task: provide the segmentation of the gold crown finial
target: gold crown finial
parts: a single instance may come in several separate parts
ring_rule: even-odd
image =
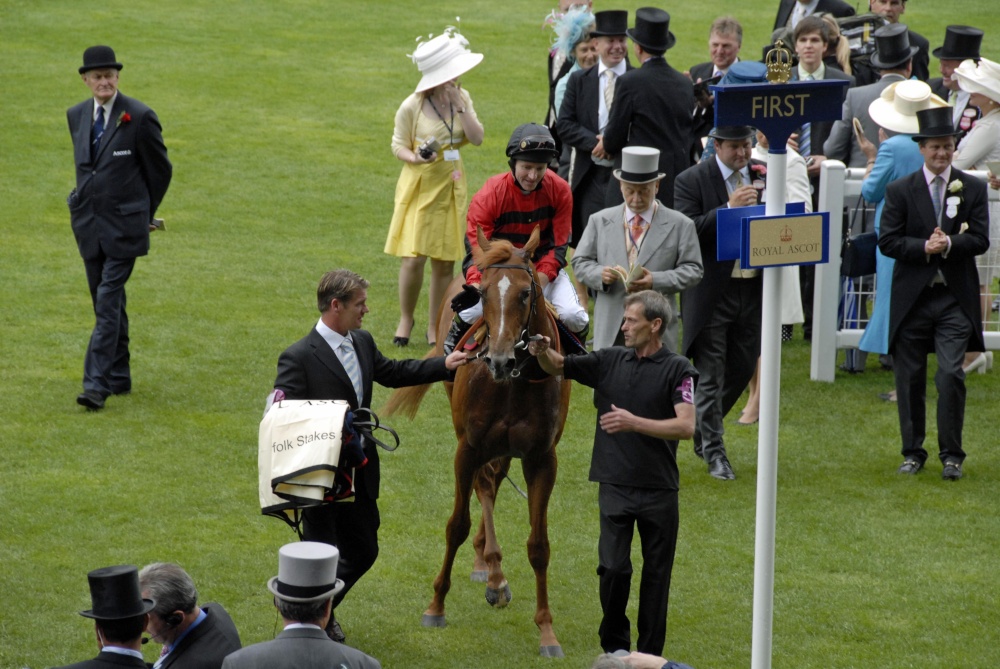
[[[785,47],[783,42],[780,39],[775,42],[774,48],[768,51],[765,57],[765,62],[767,69],[767,78],[770,83],[787,83],[791,77],[791,51]]]

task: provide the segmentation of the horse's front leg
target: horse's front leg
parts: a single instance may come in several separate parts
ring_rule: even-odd
[[[492,461],[480,469],[475,478],[475,488],[482,510],[482,515],[479,530],[474,540],[476,551],[476,570],[473,574],[473,580],[477,580],[477,574],[482,574],[487,583],[485,597],[490,605],[497,608],[504,608],[511,601],[511,591],[502,571],[502,552],[496,537],[494,515],[497,491],[510,466],[510,457],[504,457]]]
[[[554,447],[521,462],[527,486],[530,525],[531,529],[527,544],[528,557],[536,578],[536,608],[535,621],[540,631],[540,655],[548,657],[563,657],[564,655],[553,629],[547,590],[547,570],[550,558],[550,546],[547,531],[547,508],[556,477],[557,469],[557,460]]]
[[[451,584],[451,574],[457,550],[467,538],[471,527],[470,512],[470,498],[474,474],[480,465],[467,441],[462,439],[459,443],[455,458],[455,496],[453,512],[446,526],[446,549],[444,561],[440,572],[434,582],[434,595],[430,604],[423,615],[422,625],[432,627],[442,627],[446,625],[444,601]]]

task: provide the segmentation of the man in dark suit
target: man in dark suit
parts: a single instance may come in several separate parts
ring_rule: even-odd
[[[834,123],[823,147],[823,153],[827,158],[843,162],[849,167],[866,167],[867,158],[861,149],[853,128],[853,119],[859,119],[866,138],[875,146],[879,145],[878,126],[868,112],[869,105],[881,96],[883,90],[893,83],[909,79],[912,73],[913,58],[917,52],[917,47],[910,44],[906,27],[901,24],[891,24],[874,31],[876,49],[871,58],[871,62],[881,73],[880,80],[876,83],[849,89],[843,104],[842,119]]]
[[[921,35],[907,28],[907,35],[909,44],[916,49],[912,62],[912,76],[922,81],[927,81],[929,77],[929,56],[930,52],[929,41]],[[869,5],[870,11],[883,17],[889,21],[890,25],[895,24],[903,25],[900,21],[900,16],[905,13],[906,4],[907,0],[870,0]]]
[[[761,192],[751,184],[763,179],[765,164],[751,160],[753,128],[746,126],[722,126],[710,135],[715,139],[716,155],[682,172],[676,179],[674,197],[676,210],[693,220],[698,233],[704,273],[700,283],[683,291],[681,297],[681,318],[683,325],[682,354],[691,358],[700,376],[695,393],[697,418],[694,438],[695,452],[707,462],[710,475],[721,480],[735,479],[723,442],[723,421],[753,376],[760,351],[762,280],[760,270],[740,270],[739,261],[717,261],[717,211],[722,208],[758,205]]]
[[[315,327],[303,338],[284,351],[279,358],[274,386],[280,399],[338,399],[347,401],[352,410],[371,405],[373,382],[392,388],[448,380],[452,371],[466,362],[467,356],[463,351],[454,351],[447,358],[435,357],[422,360],[394,360],[386,358],[379,351],[370,333],[361,329],[363,317],[369,311],[366,303],[368,282],[349,270],[334,270],[323,275],[316,292],[321,316]],[[334,609],[351,588],[374,563],[378,553],[377,533],[380,521],[377,503],[380,476],[378,452],[374,444],[366,440],[363,447],[368,463],[356,471],[354,501],[312,507],[303,512],[303,539],[335,545],[340,549],[339,576],[346,586],[334,596]],[[335,640],[344,640],[344,635],[332,614],[329,631]]]
[[[279,574],[268,581],[267,586],[274,598],[273,602],[283,620],[284,629],[275,639],[246,647],[227,656],[221,665],[225,669],[381,669],[381,664],[372,657],[328,638],[323,629],[332,615],[333,600],[346,586],[339,576],[338,564],[339,554],[337,547],[322,543],[303,541],[283,546],[279,551]]]
[[[79,71],[83,80],[93,93],[93,97],[69,109],[67,119],[74,146],[76,186],[67,199],[73,230],[85,267],[96,320],[85,358],[83,392],[76,398],[79,404],[91,410],[102,409],[109,395],[131,392],[125,286],[137,257],[147,254],[154,215],[170,183],[172,171],[156,114],[147,106],[118,92],[118,74],[122,67],[110,46],[94,46],[86,50]]]
[[[742,44],[742,26],[736,19],[727,16],[717,18],[710,27],[709,40],[710,61],[692,66],[687,74],[695,84],[696,107],[694,111],[692,129],[693,145],[692,156],[700,156],[702,149],[701,140],[707,137],[710,130],[715,126],[714,117],[714,97],[706,85],[698,87],[697,84],[725,75],[733,64],[739,61],[739,54]]]
[[[198,605],[198,593],[191,577],[178,565],[170,563],[154,563],[143,567],[138,576],[143,597],[154,600],[156,604],[149,614],[146,630],[152,641],[163,645],[163,650],[153,669],[220,669],[225,656],[241,648],[239,635],[231,618],[221,605],[212,603],[202,607]]]
[[[828,13],[837,18],[842,18],[855,15],[856,11],[853,7],[842,0],[780,0],[773,29],[775,30],[786,27],[795,28],[802,19],[815,14]]]
[[[615,163],[620,169],[622,149],[627,146],[646,146],[660,150],[659,171],[665,174],[666,183],[670,183],[691,164],[690,149],[692,142],[692,111],[696,103],[690,79],[671,67],[664,58],[664,53],[675,44],[676,38],[669,30],[670,14],[660,9],[645,6],[636,11],[635,27],[628,31],[636,57],[642,64],[640,68],[624,75],[616,87],[615,100],[604,136],[604,147],[607,152],[616,156]],[[609,183],[605,206],[614,206],[622,202],[622,192],[616,183]],[[659,199],[667,208],[674,208],[673,195],[668,187]]]
[[[978,62],[980,58],[980,48],[984,34],[982,30],[970,26],[950,25],[946,28],[944,44],[933,51],[933,55],[939,59],[941,78],[932,79],[928,82],[933,92],[949,102],[952,108],[953,127],[959,132],[955,142],[960,142],[980,117],[980,110],[969,103],[970,94],[960,89],[958,82],[952,79],[952,74],[959,66],[963,60],[970,59]]]
[[[93,570],[87,574],[93,608],[81,611],[80,615],[94,620],[95,633],[100,652],[96,658],[63,667],[63,669],[147,669],[141,650],[142,633],[148,621],[148,614],[156,604],[153,600],[141,598],[137,568],[131,565],[121,565]]]
[[[935,352],[938,368],[934,381],[938,392],[937,421],[939,452],[945,481],[961,479],[965,454],[962,443],[966,391],[962,366],[966,351],[984,351],[976,256],[989,250],[987,188],[984,183],[951,166],[956,144],[950,109],[945,107],[917,111],[920,132],[912,138],[919,143],[925,164],[921,170],[889,184],[881,220],[879,247],[883,254],[896,260],[892,283],[889,342],[893,358],[904,461],[897,471],[902,474],[916,474],[924,465],[928,455],[925,446],[927,354]]]
[[[604,208],[606,188],[611,179],[614,164],[604,146],[603,137],[605,127],[617,96],[617,82],[630,68],[627,58],[627,10],[607,10],[595,13],[595,28],[590,32],[596,43],[599,59],[596,66],[570,74],[557,123],[558,134],[563,144],[572,148],[569,174],[567,180],[573,194],[572,233],[570,246],[575,247],[582,234],[591,214]]]

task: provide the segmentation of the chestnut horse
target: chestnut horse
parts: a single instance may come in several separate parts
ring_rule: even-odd
[[[569,405],[570,383],[544,374],[527,351],[528,337],[542,335],[558,340],[554,319],[549,314],[535,269],[529,260],[540,240],[537,226],[522,250],[505,240],[488,241],[478,230],[478,248],[473,248],[473,259],[482,272],[481,290],[486,334],[475,361],[459,368],[448,390],[458,445],[454,465],[456,483],[454,507],[446,528],[446,548],[443,566],[434,583],[434,596],[422,619],[423,626],[445,626],[445,598],[449,590],[456,552],[470,533],[470,496],[474,487],[482,508],[482,520],[473,543],[477,555],[473,581],[485,571],[486,599],[493,607],[505,607],[512,595],[501,568],[502,554],[495,535],[493,513],[497,488],[508,470],[511,457],[520,458],[527,491],[531,530],[526,549],[536,578],[536,610],[534,620],[540,631],[540,655],[551,657],[564,656],[554,632],[548,603],[547,574],[550,552],[547,528],[547,507],[557,474],[556,445],[561,437]],[[399,410],[413,416],[429,386],[417,386],[394,391],[386,408],[387,414]],[[440,319],[436,349],[427,355],[439,355],[453,314],[445,300]],[[462,282],[457,276],[453,289]]]

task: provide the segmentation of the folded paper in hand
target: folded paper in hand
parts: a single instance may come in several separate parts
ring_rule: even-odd
[[[628,270],[620,266],[616,266],[612,269],[621,280],[627,289],[635,280],[642,278],[644,273],[644,269],[639,263],[631,264]]]

